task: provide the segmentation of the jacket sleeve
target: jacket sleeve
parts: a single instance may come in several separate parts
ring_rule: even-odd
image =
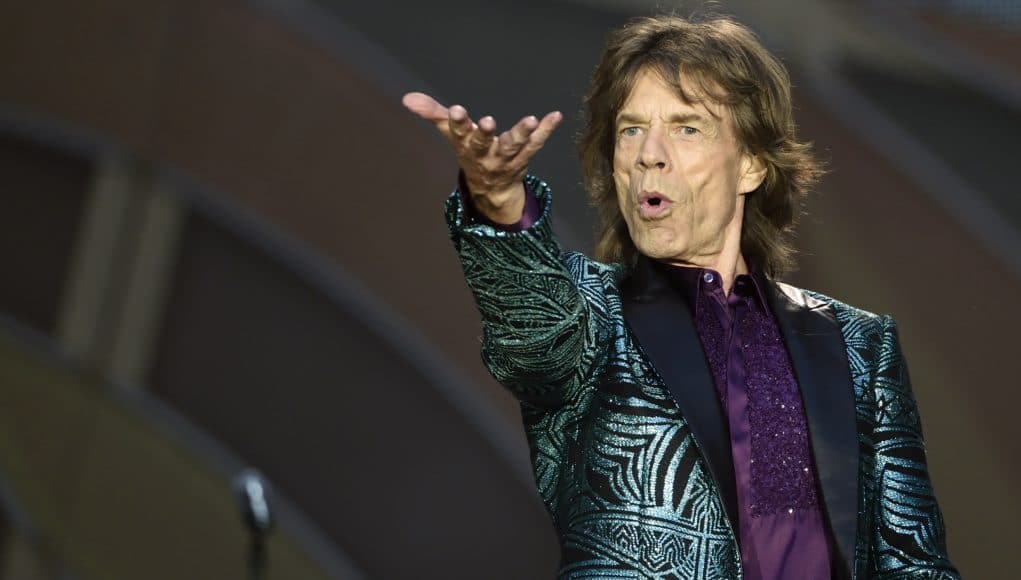
[[[875,447],[876,451],[875,476],[877,499],[874,503],[874,519],[871,560],[875,568],[874,576],[878,578],[901,578],[958,579],[959,575],[947,556],[943,518],[934,494],[927,468],[925,449],[918,409],[912,390],[906,362],[901,351],[896,323],[887,315],[883,320],[883,332],[875,384],[876,408]]]
[[[584,272],[592,263],[579,254],[561,252],[550,226],[550,190],[546,184],[529,175],[525,186],[535,194],[540,204],[540,216],[530,227],[517,231],[503,231],[482,223],[474,223],[467,214],[460,192],[456,191],[447,199],[446,212],[448,227],[468,285],[473,294],[482,322],[482,358],[490,373],[521,401],[544,407],[556,406],[563,402],[566,390],[578,385],[601,357],[600,325],[585,296]]]

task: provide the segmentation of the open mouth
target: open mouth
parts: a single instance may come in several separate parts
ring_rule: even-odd
[[[639,211],[643,218],[654,219],[664,216],[674,203],[660,193],[655,191],[649,192],[642,192],[638,199]]]

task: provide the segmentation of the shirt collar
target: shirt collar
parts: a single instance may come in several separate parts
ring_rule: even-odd
[[[677,266],[664,264],[664,270],[674,285],[681,293],[694,315],[699,291],[706,292],[710,290],[710,286],[718,286],[721,278],[718,272],[712,269],[693,266]],[[751,280],[754,291],[753,296],[759,307],[768,312],[765,289],[766,279],[764,273],[759,268],[752,268],[748,276]],[[732,291],[736,290],[738,280],[745,275],[739,275],[735,280],[735,286]]]

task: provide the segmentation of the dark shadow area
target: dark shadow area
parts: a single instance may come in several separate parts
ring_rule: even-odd
[[[0,257],[3,268],[0,298],[3,309],[44,333],[55,333],[65,281],[85,199],[92,175],[91,165],[80,158],[6,135],[0,135]]]
[[[862,61],[847,61],[841,70],[853,84],[887,114],[986,196],[988,202],[998,209],[1016,226],[1021,227],[1021,197],[1016,192],[1018,139],[1021,134],[1021,112],[970,88],[932,73],[927,74],[925,78],[895,73]]]
[[[264,472],[374,578],[440,577],[473,578],[483,569],[487,578],[542,578],[551,571],[557,555],[542,535],[521,537],[516,531],[546,525],[545,515],[485,440],[470,435],[474,430],[402,356],[376,334],[286,269],[203,217],[193,214],[188,222],[158,358],[150,380],[157,394]],[[518,509],[522,503],[534,505],[535,509]]]

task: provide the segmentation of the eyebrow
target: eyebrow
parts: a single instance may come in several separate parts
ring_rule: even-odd
[[[674,123],[684,123],[693,121],[697,121],[707,125],[711,124],[708,118],[700,114],[692,112],[686,113],[675,113],[670,116],[669,122]],[[640,124],[648,121],[646,118],[635,114],[625,112],[617,116],[616,125],[625,124]]]

